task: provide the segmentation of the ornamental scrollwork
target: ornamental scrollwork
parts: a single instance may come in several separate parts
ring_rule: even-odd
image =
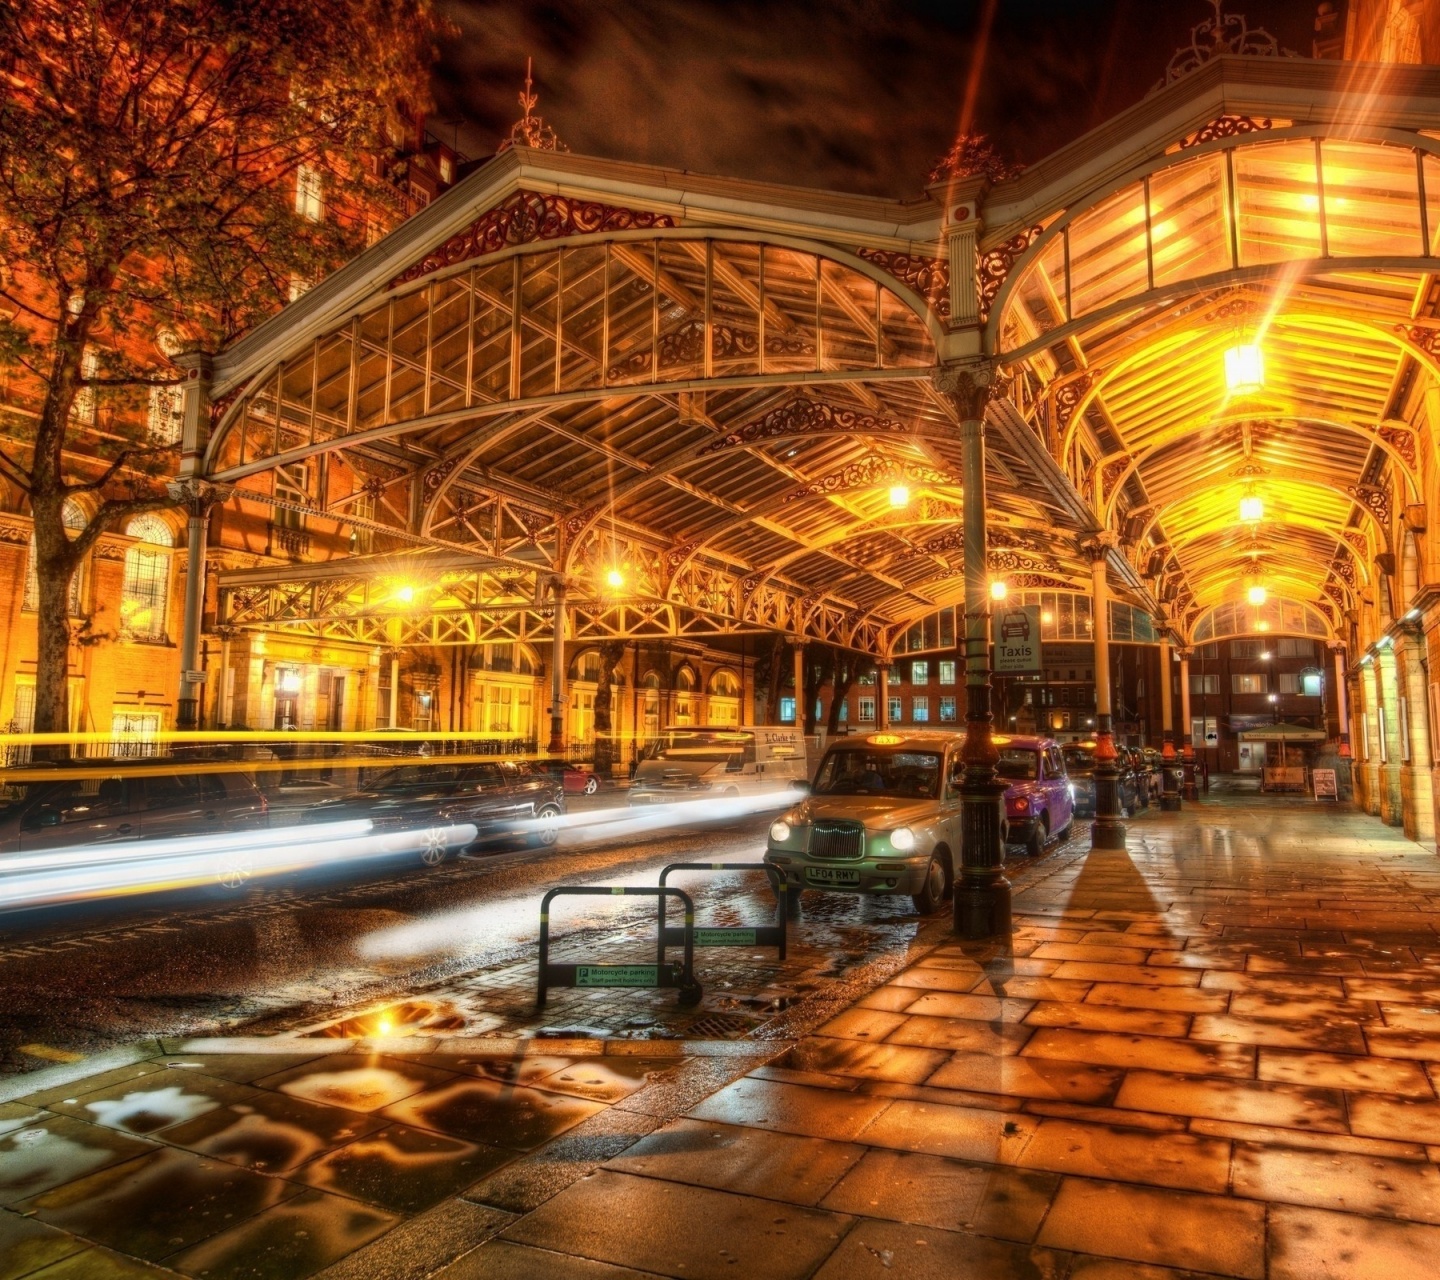
[[[1358,484],[1345,487],[1347,494],[1373,514],[1384,529],[1389,529],[1391,513],[1389,492],[1384,487],[1370,484]]]
[[[901,463],[872,454],[793,490],[782,499],[782,506],[809,497],[823,496],[860,488],[872,488],[903,481],[919,484],[940,485],[957,485],[959,480],[950,473],[917,463]]]
[[[1117,481],[1131,467],[1132,459],[1128,454],[1112,460],[1104,465],[1101,474],[1102,489],[1108,494]]]
[[[1415,433],[1409,429],[1390,425],[1380,425],[1377,429],[1378,438],[1391,447],[1412,471],[1416,469],[1418,457]]]
[[[1256,132],[1272,129],[1272,120],[1268,118],[1257,118],[1244,115],[1222,114],[1187,136],[1179,142],[1178,149],[1184,149],[1215,140],[1247,135]]]
[[[858,256],[876,265],[923,297],[938,317],[947,320],[950,316],[950,271],[948,259],[900,251],[878,250],[861,247],[855,251]]]
[[[1051,544],[1049,539],[1043,535],[1007,526],[997,527],[993,526],[987,529],[987,546],[993,549],[1012,549],[1043,553],[1049,550]]]
[[[929,175],[929,183],[958,180],[973,177],[983,177],[993,184],[1016,177],[1024,170],[1025,165],[1006,160],[984,134],[969,132],[959,135],[949,151],[937,163]]]
[[[804,397],[797,398],[711,441],[697,451],[697,456],[705,456],[774,439],[808,434],[853,433],[892,435],[909,435],[909,427],[897,420],[864,413],[853,409],[840,408]]]
[[[1057,426],[1063,431],[1067,429],[1076,410],[1094,383],[1094,374],[1086,371],[1060,385],[1053,393],[1053,398]]]
[[[563,519],[562,528],[567,539],[572,539],[577,536],[601,510],[600,505],[593,505],[568,515]]]
[[[439,490],[445,481],[455,470],[459,463],[460,457],[456,456],[428,468],[424,474],[422,481],[422,490],[428,500]]]
[[[1021,590],[1073,590],[1074,584],[1066,579],[1038,573],[1019,573],[1009,580],[1009,586]]]
[[[935,370],[931,378],[934,388],[953,402],[962,420],[982,420],[990,400],[996,396],[999,386],[995,379],[992,367],[987,362],[973,362],[966,364],[945,365]]]
[[[987,565],[993,571],[1011,572],[1024,571],[1055,573],[1061,571],[1059,566],[1051,557],[1036,555],[1011,549],[999,549],[988,552]]]
[[[1432,356],[1440,355],[1440,329],[1417,325],[1402,325],[1395,325],[1396,331],[1402,335],[1409,343]]]
[[[1045,229],[1042,225],[1035,225],[1014,235],[997,246],[977,253],[977,285],[980,317],[982,322],[986,320],[1001,287],[1013,268],[1016,261]]]
[[[528,538],[532,543],[536,541],[540,532],[555,523],[554,517],[547,513],[533,511],[520,507],[510,507],[511,512],[517,521],[525,531]]]
[[[1295,53],[1280,46],[1276,38],[1262,27],[1251,28],[1243,15],[1224,13],[1224,0],[1209,0],[1215,13],[1192,28],[1189,44],[1178,49],[1168,63],[1164,77],[1151,88],[1152,93],[1171,84],[1217,57],[1227,55],[1278,57],[1296,57]]]
[[[668,215],[580,200],[557,194],[543,194],[521,190],[517,192],[439,246],[391,281],[391,287],[397,287],[457,263],[487,255],[511,246],[601,232],[675,227],[676,222]]]
[[[1342,530],[1340,536],[1362,556],[1368,556],[1369,542],[1365,535],[1357,530]]]
[[[1341,555],[1334,558],[1330,566],[1330,571],[1344,580],[1353,590],[1356,586],[1356,571],[1354,563],[1350,557]]]

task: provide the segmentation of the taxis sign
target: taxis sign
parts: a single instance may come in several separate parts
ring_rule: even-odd
[[[1042,669],[1041,644],[1041,611],[1039,606],[1008,605],[1002,602],[996,605],[992,618],[994,657],[994,671],[1004,673],[1040,673]]]

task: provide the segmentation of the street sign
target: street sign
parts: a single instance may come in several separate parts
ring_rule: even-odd
[[[1323,799],[1338,800],[1338,792],[1336,771],[1332,769],[1326,769],[1314,768],[1312,772],[1312,781],[1314,797],[1317,801]]]
[[[998,604],[992,619],[994,654],[994,670],[999,673],[1039,673],[1043,670],[1041,652],[1041,611],[1039,606],[1008,606]]]
[[[192,684],[204,684],[208,682],[208,671],[189,671],[187,672],[182,672],[182,682]]]

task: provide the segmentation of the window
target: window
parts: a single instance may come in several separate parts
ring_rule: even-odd
[[[1213,747],[1218,747],[1218,720],[1214,717],[1193,717],[1191,723],[1191,738],[1192,746],[1196,748]]]
[[[277,465],[274,474],[274,497],[280,502],[290,506],[277,506],[274,513],[274,522],[277,527],[297,530],[304,528],[305,518],[303,512],[292,508],[308,506],[308,470],[305,462]]]
[[[97,405],[95,388],[91,386],[81,386],[76,392],[72,405],[72,416],[76,421],[84,423],[94,423],[97,416]],[[99,368],[98,354],[92,347],[85,350],[81,360],[80,375],[82,379],[90,379],[97,376]]]
[[[1200,674],[1192,673],[1190,677],[1190,691],[1192,695],[1209,694],[1219,694],[1219,675],[1214,673]]]
[[[779,718],[782,723],[796,723],[796,701],[794,697],[782,697],[779,702]]]
[[[375,515],[375,495],[369,491],[363,491],[355,495],[350,505],[350,513],[358,519],[373,520]],[[373,531],[365,526],[352,526],[350,540],[352,553],[362,554],[370,552],[373,548]]]
[[[146,641],[165,641],[166,635],[170,565],[169,548],[173,547],[173,536],[167,523],[155,514],[144,514],[130,521],[125,530],[127,536],[137,539],[138,545],[129,548],[125,555],[120,617],[122,632],[129,638]]]
[[[941,660],[939,664],[939,683],[943,685],[952,685],[956,684],[957,665],[954,660]]]
[[[1282,638],[1276,642],[1278,654],[1282,657],[1289,657],[1312,658],[1315,653],[1315,644],[1312,640],[1297,638]]]
[[[941,722],[956,722],[956,698],[952,696],[942,696],[939,701],[939,718]]]
[[[22,610],[33,612],[38,608],[38,577],[36,569],[36,545],[33,533],[29,543],[25,586],[22,598]],[[62,508],[62,521],[65,529],[73,533],[83,530],[88,522],[83,508],[72,499],[67,499]],[[77,567],[69,586],[67,609],[69,615],[73,617],[81,614],[81,602],[83,567]]]
[[[1245,640],[1233,640],[1230,644],[1230,655],[1232,659],[1259,659],[1266,650],[1266,641],[1251,639]]]
[[[1277,674],[1277,689],[1280,694],[1296,694],[1299,689],[1299,678],[1298,673],[1283,672]]]
[[[911,683],[917,685],[927,684],[929,680],[929,663],[925,661],[916,661],[911,663]]]
[[[1264,673],[1234,673],[1232,677],[1232,694],[1262,694],[1267,692],[1267,679]]]
[[[858,684],[863,687],[872,687],[876,685],[877,681],[877,672],[875,668],[872,668],[867,671],[861,673],[858,679]]]
[[[916,723],[924,723],[929,721],[929,696],[917,696],[912,699],[912,720]]]
[[[1320,672],[1302,672],[1301,677],[1301,692],[1304,697],[1323,697],[1323,678]]]
[[[900,722],[902,718],[902,701],[900,697],[896,696],[888,697],[888,719],[890,724],[895,724]]]
[[[319,222],[323,216],[322,175],[317,168],[309,164],[301,164],[296,171],[296,188],[295,211],[302,217],[313,222]]]
[[[874,697],[860,697],[858,701],[858,721],[866,723],[874,723],[876,716],[876,701]]]
[[[157,444],[170,445],[180,443],[183,427],[183,393],[179,385],[157,386],[149,388],[149,404],[147,414],[147,433],[149,440]]]
[[[448,155],[442,154],[439,159],[439,175],[442,182],[448,186],[453,182],[454,176],[453,159]]]

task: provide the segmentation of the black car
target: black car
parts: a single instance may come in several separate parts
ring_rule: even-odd
[[[95,846],[139,840],[206,835],[268,827],[268,803],[247,773],[238,771],[205,772],[199,763],[163,760],[83,761],[64,767],[71,776],[49,781],[13,781],[0,783],[0,853],[78,846]]]
[[[1074,790],[1075,814],[1080,817],[1093,817],[1096,810],[1095,787],[1095,742],[1070,743],[1063,748],[1067,772]],[[1116,748],[1117,789],[1120,809],[1131,812],[1149,805],[1149,774],[1139,749],[1120,746]]]
[[[452,824],[475,824],[479,834],[470,847],[522,834],[531,847],[548,847],[558,840],[560,816],[565,812],[563,783],[520,762],[449,763],[442,758],[431,762],[398,765],[367,781],[360,790],[309,807],[302,820],[309,823],[369,818],[375,831],[424,830]],[[440,862],[452,850],[431,843],[420,856],[429,864]]]

